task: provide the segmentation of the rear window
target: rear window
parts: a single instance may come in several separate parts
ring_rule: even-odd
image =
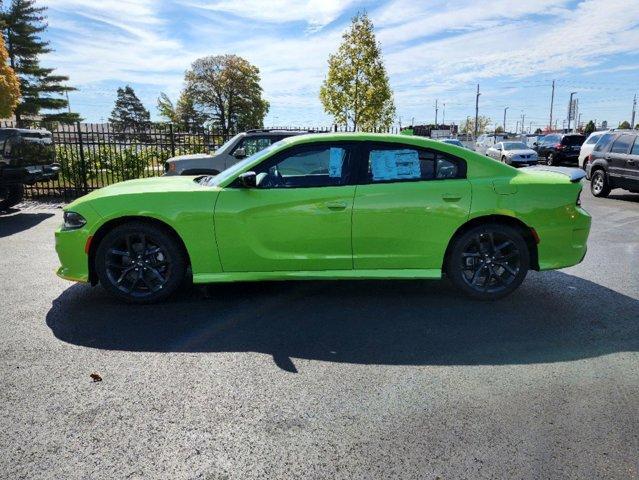
[[[564,136],[561,143],[564,145],[569,146],[579,146],[583,144],[585,140],[585,136],[580,136],[570,135],[572,136]]]
[[[614,134],[604,134],[599,140],[595,146],[594,151],[607,151],[607,150],[609,146],[612,142],[614,138]]]
[[[620,135],[614,142],[610,151],[613,153],[626,154],[629,150],[634,138],[630,135]]]
[[[600,135],[592,135],[586,140],[585,144],[596,144],[599,139],[601,138],[602,134],[598,134]]]

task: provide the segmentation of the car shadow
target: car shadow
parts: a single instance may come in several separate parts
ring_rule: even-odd
[[[53,213],[32,213],[21,212],[9,215],[0,215],[0,238],[9,236],[29,229],[35,226],[41,222],[54,215]]]
[[[363,364],[412,365],[495,365],[561,362],[625,351],[637,351],[639,347],[639,301],[583,279],[560,272],[531,273],[522,287],[508,298],[495,302],[479,302],[463,298],[445,282],[397,281],[278,282],[221,284],[191,289],[175,300],[161,305],[139,306],[122,304],[108,296],[102,289],[79,285],[71,286],[55,300],[45,320],[56,337],[71,344],[101,349],[150,352],[259,352],[271,355],[278,366],[286,371],[297,372],[292,358]]]
[[[607,198],[623,201],[639,203],[639,194],[635,193],[627,192],[623,190],[613,190],[613,192],[626,192],[624,193],[610,193]]]

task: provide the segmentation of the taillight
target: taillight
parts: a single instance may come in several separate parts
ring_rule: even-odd
[[[557,144],[553,147],[557,149],[557,150],[561,150],[565,148],[565,146],[561,144]]]

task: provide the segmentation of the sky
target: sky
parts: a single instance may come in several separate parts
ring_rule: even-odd
[[[397,110],[396,125],[431,123],[435,121],[435,101],[439,106],[438,121],[458,123],[474,115],[476,87],[480,85],[479,112],[502,125],[504,108],[508,106],[507,127],[512,131],[523,114],[527,130],[548,125],[552,80],[556,81],[554,116],[560,127],[566,116],[570,92],[575,92],[582,120],[608,121],[611,126],[630,119],[634,94],[639,94],[639,0],[481,0],[392,0],[384,1],[358,0],[41,0],[48,8],[49,28],[45,35],[54,51],[45,56],[43,63],[70,77],[70,83],[79,90],[70,94],[71,107],[90,122],[106,121],[113,107],[116,89],[129,83],[156,120],[160,120],[156,106],[161,91],[175,99],[183,86],[184,73],[195,59],[206,55],[240,54],[260,69],[264,96],[271,104],[265,126],[329,126],[333,121],[323,110],[317,94],[326,75],[328,56],[338,48],[342,35],[354,15],[365,10],[373,22],[392,87]]]

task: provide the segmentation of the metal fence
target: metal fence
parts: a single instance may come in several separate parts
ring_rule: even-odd
[[[68,201],[94,190],[120,181],[138,178],[158,176],[164,174],[164,164],[167,159],[177,155],[197,153],[211,153],[235,134],[235,131],[224,131],[218,128],[198,126],[181,127],[174,124],[160,123],[121,125],[110,123],[99,124],[87,123],[48,125],[35,123],[27,124],[33,128],[45,128],[52,133],[56,161],[61,167],[59,178],[53,181],[39,183],[25,188],[25,196],[33,198],[49,198]],[[309,130],[320,132],[337,131],[349,131],[343,127],[334,126],[328,127],[302,128],[288,127],[270,127],[270,129]],[[398,133],[398,128],[383,129],[383,133]],[[13,123],[3,122],[0,127],[17,127]]]

